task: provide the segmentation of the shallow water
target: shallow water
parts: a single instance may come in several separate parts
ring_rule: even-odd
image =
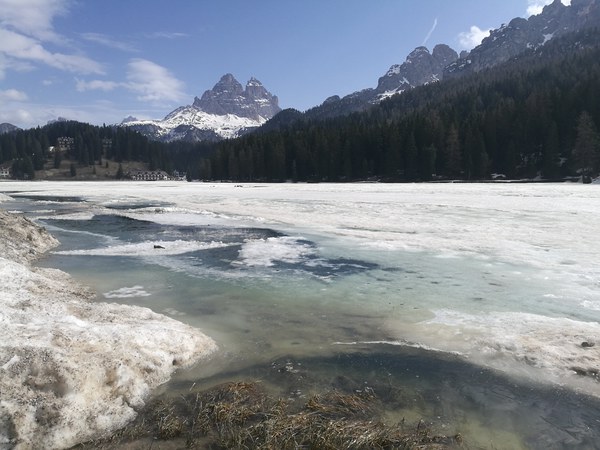
[[[390,388],[401,398],[386,403],[389,420],[427,420],[440,433],[461,433],[471,448],[594,448],[600,426],[599,402],[576,391],[598,396],[597,379],[575,375],[572,368],[586,363],[591,374],[600,359],[597,348],[581,349],[581,341],[600,339],[597,281],[598,265],[592,250],[579,242],[598,214],[596,193],[584,204],[591,217],[556,241],[561,226],[569,227],[583,202],[579,190],[535,191],[535,187],[519,188],[478,187],[476,191],[453,191],[457,188],[422,186],[429,196],[411,197],[414,187],[370,194],[371,187],[333,187],[317,193],[314,187],[266,187],[242,191],[226,186],[226,196],[203,185],[198,201],[188,190],[197,186],[164,186],[185,196],[179,197],[118,191],[125,184],[113,185],[114,196],[100,198],[87,186],[79,197],[60,198],[70,187],[61,185],[49,200],[39,192],[25,192],[21,198],[4,206],[36,216],[63,244],[41,263],[67,271],[98,291],[98,300],[145,306],[198,327],[216,340],[222,351],[207,364],[181,373],[163,389],[167,396],[196,382],[208,386],[228,379],[259,378],[280,395],[302,396],[322,388],[372,386],[381,397],[390,398]],[[553,195],[565,202],[574,201],[573,209],[562,211],[559,225],[549,222]],[[480,195],[493,195],[495,203],[484,205]],[[277,370],[291,363],[295,372]],[[519,201],[503,206],[502,197]]]

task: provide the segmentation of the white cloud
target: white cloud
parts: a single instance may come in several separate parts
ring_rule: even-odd
[[[28,98],[27,94],[21,91],[14,89],[10,89],[6,90],[0,90],[0,102],[5,102],[9,101],[14,102],[19,102],[26,101]]]
[[[431,28],[428,32],[426,36],[423,41],[422,45],[425,46],[427,42],[430,38],[433,33],[437,27],[438,23],[438,18],[436,17]]]
[[[33,126],[41,122],[36,122],[33,116],[29,110],[22,109],[6,110],[3,109],[0,113],[0,122],[7,122],[20,127],[25,128]]]
[[[84,33],[81,35],[85,40],[103,45],[107,47],[127,52],[136,52],[137,50],[134,46],[128,43],[116,40],[106,35],[98,33]]]
[[[184,83],[176,78],[168,69],[151,61],[139,58],[135,58],[130,60],[127,66],[127,80],[123,82],[104,80],[94,80],[86,81],[75,77],[76,87],[77,91],[82,92],[96,90],[108,92],[119,88],[123,88],[137,94],[137,99],[141,101],[157,104],[173,102],[177,102],[187,97],[183,92]]]
[[[138,58],[130,60],[128,66],[126,87],[132,91],[137,93],[139,100],[157,103],[164,102],[174,102],[182,100],[186,96],[183,92],[184,84],[173,75],[169,70],[164,67],[145,59]]]
[[[543,7],[553,2],[553,0],[527,0],[528,6],[526,12],[528,16],[536,15],[542,13]],[[572,0],[560,0],[565,5],[569,6]]]
[[[170,32],[158,31],[152,33],[146,34],[147,39],[148,38],[159,39],[176,39],[180,38],[189,37],[189,34],[185,33],[177,32]]]
[[[473,24],[468,32],[463,32],[459,34],[458,38],[461,49],[470,50],[477,46],[482,42],[484,38],[489,36],[491,29],[483,30]]]
[[[54,18],[67,12],[70,0],[0,0],[0,79],[4,76],[7,70],[32,70],[36,65],[43,64],[61,70],[78,73],[103,73],[102,66],[97,62],[81,54],[70,54],[50,51],[46,48],[45,43],[66,44],[66,39],[56,33],[53,27]]]
[[[122,85],[122,83],[112,81],[96,80],[86,81],[76,78],[76,91],[82,92],[90,90],[99,90],[107,92],[113,90],[118,87]]]
[[[54,53],[47,51],[38,40],[15,32],[0,28],[0,53],[9,59],[31,62],[43,63],[47,65],[59,69],[79,73],[104,73],[100,64],[87,57],[79,55],[72,55],[60,53]]]
[[[55,17],[66,13],[71,0],[0,0],[0,27],[10,29],[46,41],[64,41],[54,30],[52,23]]]

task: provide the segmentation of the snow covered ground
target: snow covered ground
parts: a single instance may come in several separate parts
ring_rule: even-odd
[[[0,359],[0,448],[64,448],[121,427],[135,416],[135,409],[140,407],[152,389],[168,380],[175,369],[191,365],[216,350],[215,342],[198,330],[144,308],[114,304],[90,302],[91,292],[73,282],[67,274],[54,269],[32,269],[29,262],[58,243],[47,232],[21,216],[0,211]]]
[[[600,397],[597,376],[600,366],[600,241],[596,239],[600,215],[600,191],[596,185],[566,184],[276,184],[272,185],[164,182],[46,182],[0,183],[0,192],[16,192],[39,198],[47,197],[48,218],[53,216],[53,198],[79,196],[86,204],[70,217],[84,220],[96,214],[113,214],[164,225],[251,227],[277,230],[287,235],[251,239],[235,243],[241,247],[231,267],[270,268],[279,262],[292,265],[300,261],[316,265],[314,257],[325,253],[372,260],[379,267],[399,269],[392,271],[380,270],[374,277],[358,276],[325,286],[328,297],[339,296],[340,308],[371,308],[383,317],[381,339],[393,345],[411,345],[458,353],[472,362],[537,381],[568,386]],[[148,255],[148,246],[121,242],[87,250],[72,250],[71,255]],[[168,256],[229,245],[225,242],[160,241]],[[420,272],[402,270],[402,264],[417,266]],[[12,355],[0,358],[0,367],[9,363]],[[10,211],[10,200],[1,205]],[[135,286],[138,291],[145,292],[143,286]],[[301,237],[309,237],[316,246]]]

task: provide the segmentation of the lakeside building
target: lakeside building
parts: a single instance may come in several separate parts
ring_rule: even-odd
[[[137,181],[163,181],[171,179],[166,172],[158,170],[154,171],[149,171],[137,170],[129,172],[126,176],[132,180]]]

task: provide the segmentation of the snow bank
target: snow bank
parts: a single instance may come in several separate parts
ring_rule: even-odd
[[[598,350],[600,327],[599,322],[584,322],[562,317],[550,317],[521,312],[496,312],[484,314],[471,314],[449,310],[438,310],[432,319],[419,323],[406,326],[404,335],[410,339],[411,331],[425,347],[443,351],[453,351],[467,357],[471,362],[495,368],[515,375],[520,374],[538,382],[548,382],[577,388],[595,396],[600,396],[600,388],[597,383],[600,372],[600,354]],[[398,325],[390,321],[389,325],[392,330],[398,330]]]
[[[135,416],[137,408],[142,406],[151,389],[167,381],[174,370],[194,363],[216,350],[214,341],[195,329],[145,308],[90,302],[91,292],[75,283],[63,272],[52,269],[32,269],[27,263],[57,243],[46,231],[26,219],[0,211],[0,344],[0,447],[31,448],[65,448],[87,439],[112,431],[124,425]]]

